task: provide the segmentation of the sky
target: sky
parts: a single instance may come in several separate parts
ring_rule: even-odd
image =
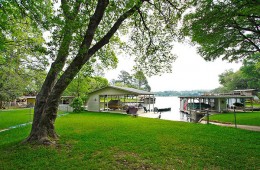
[[[173,90],[172,91],[198,90],[211,90],[220,86],[218,76],[226,70],[232,69],[236,72],[242,65],[242,63],[229,63],[220,59],[218,59],[212,62],[205,61],[196,51],[196,47],[185,44],[176,43],[171,51],[178,56],[176,60],[172,64],[172,73],[163,74],[160,76],[156,76],[148,77],[148,82],[151,87],[152,92]],[[120,73],[121,70],[124,70],[132,74],[131,70],[134,64],[131,58],[119,56],[119,63],[117,69],[108,71],[105,73],[105,77],[109,80],[116,79]]]

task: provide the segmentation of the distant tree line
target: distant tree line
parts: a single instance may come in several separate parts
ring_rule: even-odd
[[[163,91],[155,92],[155,95],[158,96],[198,96],[206,92],[209,92],[206,90],[191,90],[189,91]]]

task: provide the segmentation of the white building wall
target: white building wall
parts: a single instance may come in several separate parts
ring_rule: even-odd
[[[99,112],[100,110],[99,111],[99,106],[100,102],[98,101],[100,101],[99,96],[98,94],[94,94],[90,96],[87,103],[88,109],[88,111],[94,111]]]

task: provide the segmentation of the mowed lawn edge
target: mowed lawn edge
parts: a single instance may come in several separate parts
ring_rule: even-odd
[[[209,115],[209,120],[212,121],[216,122],[223,123],[235,124],[235,115],[236,117],[236,123],[240,125],[245,125],[260,126],[260,113],[259,111],[255,111],[253,112],[236,112],[234,115],[234,112],[218,114],[214,114],[210,116]],[[205,116],[204,120],[208,119]]]
[[[5,169],[52,169],[56,168],[63,169],[259,169],[260,155],[259,156],[260,144],[260,133],[237,129],[217,126],[188,123],[145,118],[140,117],[136,118],[126,115],[110,113],[97,113],[87,112],[78,114],[72,113],[68,115],[57,119],[56,126],[57,131],[60,136],[57,147],[50,147],[23,145],[20,143],[29,134],[30,126],[23,127],[0,133],[0,153],[0,168]]]

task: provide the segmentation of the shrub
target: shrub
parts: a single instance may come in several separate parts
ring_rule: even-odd
[[[73,101],[70,106],[73,108],[73,112],[80,112],[84,109],[82,109],[83,102],[81,98],[79,97],[77,97],[73,99]]]

